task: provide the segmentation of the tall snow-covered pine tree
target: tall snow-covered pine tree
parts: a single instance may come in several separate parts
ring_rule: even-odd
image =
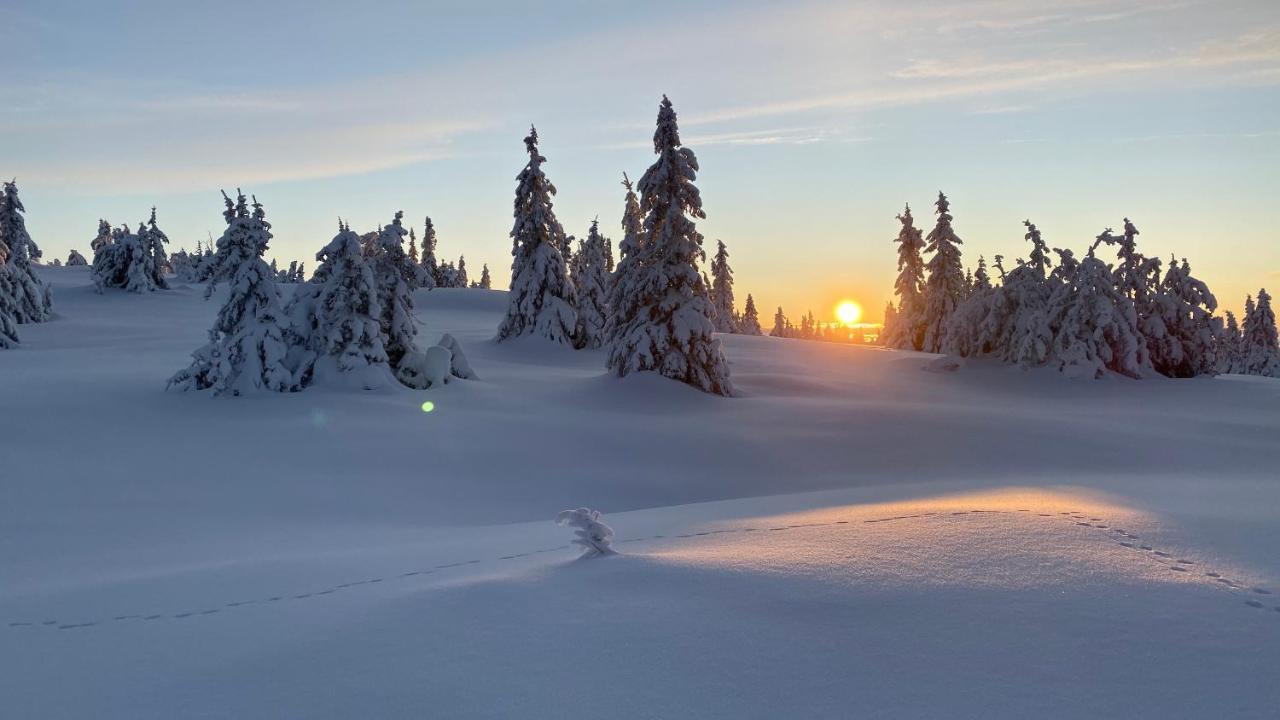
[[[658,158],[639,181],[644,242],[639,251],[619,262],[620,305],[613,308],[614,320],[610,327],[608,368],[619,378],[635,372],[657,372],[712,394],[732,395],[730,371],[711,322],[712,309],[702,286],[698,264],[705,256],[694,219],[706,218],[695,182],[698,164],[692,149],[681,146],[676,115],[668,98],[662,97],[653,144]]]
[[[562,250],[566,242],[563,229],[555,216],[552,203],[555,188],[540,167],[547,160],[538,152],[536,128],[532,128],[524,141],[530,159],[518,176],[514,205],[514,224],[510,235],[513,241],[513,258],[508,310],[498,329],[498,341],[525,335],[541,337],[557,343],[572,344],[576,327],[575,296]]]
[[[939,192],[936,207],[937,220],[934,228],[926,238],[925,252],[933,255],[925,266],[928,273],[923,295],[924,321],[925,326],[922,349],[927,352],[940,352],[945,344],[947,327],[951,315],[966,295],[966,282],[959,246],[962,242],[952,227],[952,217],[949,211],[949,202],[944,194]]]

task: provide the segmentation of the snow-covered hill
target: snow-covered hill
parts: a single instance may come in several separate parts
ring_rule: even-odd
[[[453,332],[481,378],[430,391],[308,392],[233,399],[164,392],[164,382],[201,342],[218,305],[193,286],[147,295],[93,294],[85,268],[49,269],[59,320],[23,328],[23,346],[0,354],[0,704],[11,717],[557,717],[599,713],[614,717],[1272,717],[1280,701],[1274,670],[1280,658],[1280,382],[1258,378],[1082,382],[974,362],[955,372],[931,372],[934,356],[758,337],[723,337],[740,397],[724,400],[654,377],[606,378],[600,352],[576,352],[531,341],[492,344],[505,293],[442,289],[416,296],[424,340]],[[585,505],[605,510],[623,556],[575,563],[569,532],[549,522],[558,510]]]

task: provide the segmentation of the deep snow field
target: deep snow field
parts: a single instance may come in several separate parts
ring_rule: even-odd
[[[164,392],[165,381],[203,340],[218,306],[193,285],[148,295],[94,294],[85,268],[49,268],[58,320],[22,329],[23,347],[0,353],[0,718],[1275,718],[1280,712],[1280,380],[1244,378],[1088,382],[973,362],[955,372],[930,372],[931,355],[770,338],[724,337],[739,398],[717,398],[656,377],[607,378],[602,353],[490,340],[505,307],[505,292],[440,290],[416,294],[423,346],[451,331],[481,377],[430,391],[308,392],[239,398]],[[621,556],[580,561],[555,513],[579,505],[604,510]]]

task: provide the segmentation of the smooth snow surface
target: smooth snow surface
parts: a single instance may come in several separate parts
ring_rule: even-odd
[[[0,354],[0,716],[19,718],[776,718],[780,717],[939,718],[1271,718],[1280,704],[1280,380],[1253,378],[1078,381],[971,360],[951,373],[923,371],[938,356],[760,337],[722,336],[738,398],[719,398],[646,373],[620,380],[605,375],[603,355],[531,339],[491,342],[506,307],[506,293],[477,290],[422,290],[414,296],[422,334],[457,336],[479,378],[424,391],[323,389],[241,398],[163,392],[164,381],[202,341],[222,295],[203,303],[198,286],[146,294],[94,294],[86,267],[41,270],[54,287],[57,319],[23,328],[21,347]],[[571,529],[552,523],[558,510],[583,506],[602,509],[619,556],[579,560]]]

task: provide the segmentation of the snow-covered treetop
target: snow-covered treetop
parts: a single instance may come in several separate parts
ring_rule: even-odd
[[[655,153],[660,156],[641,178],[638,188],[642,197],[655,199],[667,205],[669,218],[655,216],[651,207],[644,207],[646,226],[644,230],[650,233],[657,227],[668,226],[668,220],[678,221],[677,215],[705,219],[698,187],[694,184],[699,166],[695,155],[691,148],[681,147],[676,114],[669,99],[664,95],[660,107],[653,139]],[[678,247],[678,253],[702,257],[699,234],[697,247]],[[679,228],[672,228],[680,236]]]
[[[530,159],[517,178],[518,185],[514,205],[515,222],[511,233],[514,255],[531,252],[538,242],[548,242],[560,252],[564,247],[565,239],[563,228],[555,217],[552,205],[552,198],[556,193],[556,189],[540,168],[547,159],[538,152],[537,144],[538,140],[536,128],[531,125],[530,134],[523,139]]]
[[[623,257],[634,254],[639,248],[643,233],[642,218],[639,206],[638,198],[634,190],[633,185],[624,171],[622,183],[626,189],[624,204],[624,211],[621,224],[624,231],[624,235],[619,247],[620,256]]]
[[[1042,277],[1047,277],[1048,271],[1052,264],[1046,252],[1048,246],[1043,240],[1040,232],[1035,225],[1029,219],[1024,221],[1024,225],[1027,229],[1024,238],[1032,243],[1033,248],[1030,254],[1030,266]]]
[[[978,264],[973,276],[974,277],[973,288],[976,291],[993,289],[992,286],[984,257],[980,255],[978,260]]]
[[[902,298],[912,298],[920,293],[924,282],[922,252],[925,245],[921,231],[915,227],[909,204],[905,204],[903,212],[896,217],[902,225],[898,237],[894,240],[899,244],[898,255],[898,276],[895,282],[895,293]]]
[[[209,273],[209,284],[206,291],[206,297],[212,293],[218,282],[229,277],[243,264],[264,254],[272,237],[270,230],[271,224],[265,220],[265,212],[262,205],[253,196],[251,213],[248,200],[238,188],[235,202],[223,191],[225,207],[223,214],[228,228],[216,242],[216,250]]]

